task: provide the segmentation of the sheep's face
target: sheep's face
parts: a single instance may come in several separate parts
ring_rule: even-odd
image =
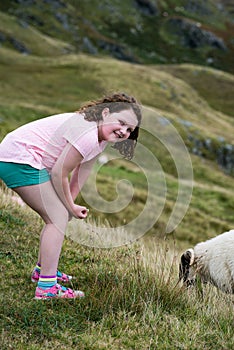
[[[184,281],[183,282],[186,284],[187,287],[194,285],[196,280],[196,268],[194,262],[194,253],[192,249],[190,249],[188,250],[182,254],[180,263],[179,268],[179,279]]]

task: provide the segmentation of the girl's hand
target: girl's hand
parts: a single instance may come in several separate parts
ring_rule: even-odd
[[[79,219],[83,219],[87,217],[89,211],[86,207],[77,205],[76,204],[73,208],[74,217]]]

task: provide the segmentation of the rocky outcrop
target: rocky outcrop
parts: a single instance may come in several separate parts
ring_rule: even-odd
[[[98,40],[98,45],[100,49],[105,51],[109,53],[112,56],[120,60],[122,60],[133,63],[139,63],[138,61],[131,52],[128,48],[122,45],[116,44],[118,43],[102,40]]]
[[[83,52],[95,55],[99,53],[110,55],[116,58],[130,62],[151,64],[177,62],[181,63],[190,61],[192,63],[210,65],[215,68],[233,73],[233,59],[234,45],[232,35],[233,27],[231,13],[226,9],[231,8],[231,0],[207,1],[185,0],[179,3],[166,0],[133,0],[125,2],[117,0],[113,1],[91,1],[80,0],[80,2],[65,0],[10,0],[0,2],[0,10],[16,17],[25,28],[30,25],[36,28],[44,34],[67,42],[73,46],[75,52]],[[30,43],[21,42],[22,46],[13,43],[23,52],[30,51]],[[15,40],[23,41],[16,35]]]
[[[189,133],[187,141],[187,145],[190,152],[202,158],[211,160],[216,162],[224,172],[230,175],[234,176],[234,145],[227,143],[223,138],[213,139],[209,138],[205,138],[201,136]]]
[[[182,46],[194,49],[195,48],[201,48],[205,46],[209,46],[213,48],[226,51],[227,48],[222,38],[217,37],[215,34],[209,31],[202,29],[200,23],[196,23],[182,18],[170,18],[168,21],[169,26],[171,29],[172,33],[178,37]]]
[[[189,12],[192,13],[194,13],[200,16],[204,16],[211,15],[212,13],[212,12],[209,2],[205,1],[189,0],[187,0],[184,5],[184,9]]]
[[[155,0],[154,2],[149,0],[135,0],[136,5],[139,10],[140,10],[143,15],[150,16],[154,16],[158,15],[158,9]]]
[[[23,54],[30,54],[30,50],[25,46],[25,44],[20,41],[12,36],[4,34],[5,33],[0,32],[0,45],[3,44],[7,46],[9,46],[13,48],[19,52]]]

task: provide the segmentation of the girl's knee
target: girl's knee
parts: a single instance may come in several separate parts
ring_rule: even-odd
[[[62,205],[60,206],[54,207],[52,211],[51,208],[49,212],[47,212],[47,217],[45,221],[47,223],[54,224],[60,231],[65,232],[69,219],[69,214],[66,208]]]

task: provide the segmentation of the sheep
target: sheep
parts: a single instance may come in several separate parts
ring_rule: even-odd
[[[199,277],[202,283],[210,283],[226,293],[230,293],[234,294],[234,230],[230,230],[204,242],[198,243],[193,249],[189,249],[182,254],[179,266],[179,279],[183,281],[188,286],[194,284],[197,277]]]

